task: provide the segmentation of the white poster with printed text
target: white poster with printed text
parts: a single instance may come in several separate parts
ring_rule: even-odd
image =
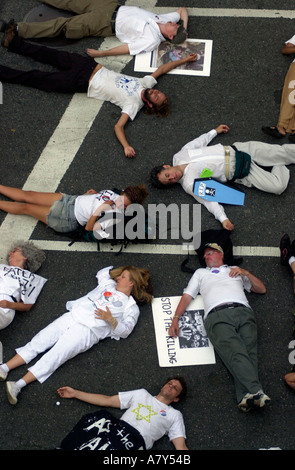
[[[160,367],[183,366],[193,365],[212,364],[216,363],[214,348],[208,337],[205,329],[203,320],[204,316],[204,309],[202,297],[199,294],[189,305],[187,309],[179,320],[179,329],[180,327],[179,337],[175,338],[168,335],[168,330],[171,324],[176,308],[181,298],[180,296],[154,298],[152,305],[153,318],[154,324],[158,357]]]

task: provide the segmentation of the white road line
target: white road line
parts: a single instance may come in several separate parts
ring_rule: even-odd
[[[188,253],[194,253],[195,251],[192,245],[172,244],[160,244],[149,243],[145,244],[131,244],[122,250],[126,253],[139,254],[164,255],[185,255]],[[42,249],[49,251],[82,252],[98,252],[96,243],[76,242],[69,247],[70,241],[58,241],[36,240],[32,240]],[[264,257],[280,257],[280,249],[275,247],[253,246],[238,246],[233,248],[234,256],[247,256],[251,257],[255,256]],[[120,245],[114,246],[105,242],[100,244],[100,252],[105,253],[117,253],[120,249]]]
[[[102,101],[88,99],[85,94],[75,94],[53,134],[40,156],[36,164],[24,185],[22,189],[30,189],[53,192],[55,191],[78,151],[103,103]],[[0,250],[0,261],[5,261],[7,252],[12,243],[20,239],[30,239],[37,222],[30,217],[19,217],[8,214],[5,218],[0,228],[1,245]],[[192,8],[188,10],[190,16],[216,16],[225,17],[229,16],[240,17],[295,18],[295,10],[257,10],[235,9],[208,9]],[[129,56],[116,56],[118,57],[100,59],[101,63],[119,71],[133,58]],[[162,12],[171,11],[171,8],[155,7],[155,0],[146,0],[143,6],[141,0],[128,0],[126,4],[142,6],[147,9]],[[106,38],[103,44],[102,49],[108,49],[117,44],[116,38]],[[49,248],[51,242],[47,242]]]
[[[281,18],[287,18],[291,19],[295,18],[295,10],[285,10],[255,9],[226,9],[204,8],[188,8],[189,16],[219,17],[250,18],[272,18],[276,19]],[[162,13],[166,12],[171,11],[171,8],[163,7],[151,7],[150,10]]]

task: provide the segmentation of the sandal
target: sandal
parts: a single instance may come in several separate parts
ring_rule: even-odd
[[[282,138],[285,136],[279,132],[277,128],[277,127],[272,126],[274,127],[262,127],[262,131],[266,134],[276,138]]]

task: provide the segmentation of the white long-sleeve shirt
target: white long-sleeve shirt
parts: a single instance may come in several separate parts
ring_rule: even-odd
[[[81,298],[74,301],[67,302],[66,307],[72,314],[75,320],[91,329],[96,336],[101,340],[107,337],[118,340],[121,338],[126,338],[132,331],[137,322],[140,311],[133,297],[116,290],[116,282],[111,278],[109,273],[112,266],[99,270],[97,276],[98,286],[90,292]],[[95,309],[100,308],[106,310],[107,306],[110,309],[112,316],[116,318],[118,322],[116,328],[112,329],[107,322],[96,318]]]
[[[217,134],[216,130],[213,129],[208,132],[191,141],[187,144],[177,153],[173,157],[173,166],[184,165],[182,164],[188,163],[184,171],[183,177],[179,181],[185,191],[206,207],[208,211],[212,213],[216,219],[222,223],[228,218],[222,205],[216,202],[207,201],[193,193],[194,180],[201,177],[201,173],[207,168],[213,172],[212,176],[221,182],[226,182],[225,171],[225,151],[224,146],[220,144],[209,146],[208,145]]]

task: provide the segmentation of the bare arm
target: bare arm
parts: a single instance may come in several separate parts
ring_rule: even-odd
[[[129,115],[125,113],[122,113],[120,118],[115,125],[114,128],[115,133],[117,138],[123,147],[124,148],[124,152],[126,157],[131,158],[135,157],[135,150],[129,144],[126,138],[125,133],[125,127],[129,119]]]
[[[102,57],[120,55],[130,54],[129,46],[126,44],[122,44],[122,45],[114,47],[114,48],[107,50],[97,50],[88,48],[87,50],[87,54],[91,57],[95,58],[96,57]]]
[[[93,214],[89,219],[85,227],[86,230],[89,231],[93,230],[93,228],[98,217],[103,212],[111,209],[111,205],[115,203],[111,200],[102,204],[97,208]]]
[[[295,45],[292,44],[292,43],[288,43],[282,48],[281,52],[282,54],[287,55],[295,53]]]
[[[187,8],[183,7],[182,7],[175,11],[180,14],[180,19],[183,20],[183,25],[185,29],[187,29],[188,21],[188,13]]]
[[[251,291],[255,293],[262,294],[266,293],[266,288],[263,282],[256,277],[248,271],[244,269],[238,267],[235,267],[231,268],[230,273],[229,272],[230,277],[237,277],[238,275],[245,276],[248,278],[251,284]]]
[[[198,55],[196,54],[191,54],[179,60],[169,62],[164,64],[160,65],[156,71],[151,74],[151,76],[152,76],[156,79],[160,76],[168,73],[179,66],[188,62],[192,62],[196,60]]]
[[[173,444],[176,450],[188,450],[184,437],[178,437],[180,438],[176,438],[171,441]]]
[[[183,294],[183,295],[177,307],[170,327],[168,331],[168,335],[171,336],[175,337],[179,335],[178,317],[180,317],[186,310],[188,306],[192,299],[192,297],[191,296],[187,294]]]
[[[77,390],[70,387],[65,386],[58,389],[57,392],[61,398],[74,398],[94,405],[108,407],[120,408],[120,403],[118,395],[108,396],[106,395],[89,393]]]
[[[16,302],[5,300],[1,300],[0,303],[0,307],[10,309],[16,310],[22,312],[30,311],[34,304],[26,304],[22,302]]]

